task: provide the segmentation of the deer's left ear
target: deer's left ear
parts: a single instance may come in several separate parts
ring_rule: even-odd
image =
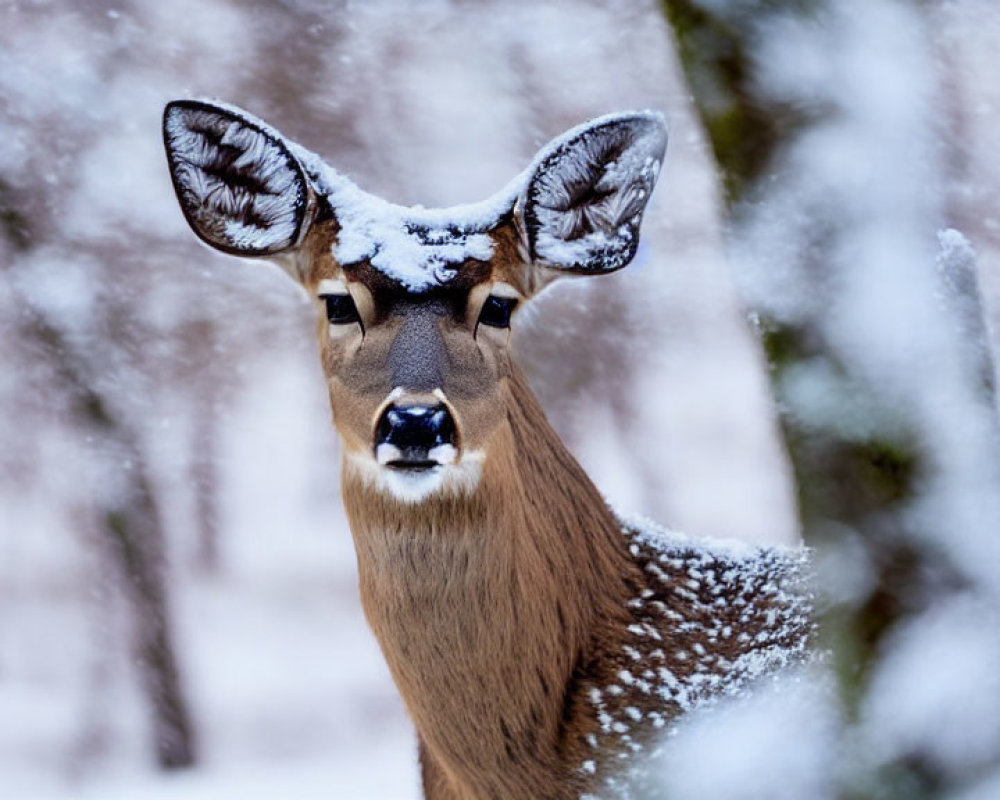
[[[625,267],[635,255],[642,215],[657,178],[666,148],[667,132],[663,116],[654,112],[629,112],[600,118],[573,129],[552,142],[538,154],[532,171],[517,204],[516,218],[532,264],[565,272],[596,275]]]
[[[164,110],[163,131],[171,176],[184,216],[196,234],[208,244],[227,253],[243,256],[270,256],[289,250],[299,243],[309,224],[315,204],[313,191],[302,166],[292,151],[296,146],[260,120],[240,109],[201,101],[183,100],[169,103]]]

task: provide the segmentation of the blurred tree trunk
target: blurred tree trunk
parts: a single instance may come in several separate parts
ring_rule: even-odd
[[[194,398],[193,421],[192,481],[194,493],[196,536],[195,563],[198,568],[211,574],[219,568],[219,516],[218,497],[219,489],[218,464],[218,405],[221,388],[219,376],[200,367],[185,377],[191,385]],[[216,344],[216,332],[212,321],[203,316],[187,326],[181,336],[191,352],[212,352]]]
[[[194,729],[176,658],[165,573],[165,538],[144,451],[136,431],[112,407],[93,385],[86,360],[75,350],[69,338],[11,281],[21,314],[17,340],[50,366],[61,398],[68,398],[70,411],[85,440],[93,444],[89,457],[97,479],[93,481],[95,513],[109,556],[124,587],[131,611],[135,660],[152,723],[154,753],[158,763],[164,770],[192,766],[196,758]],[[26,206],[0,179],[0,251],[27,253],[40,241]]]
[[[200,398],[201,402],[194,412],[194,449],[192,471],[194,491],[197,538],[196,564],[202,570],[209,573],[217,571],[220,559],[219,548],[219,520],[218,497],[219,485],[217,467],[217,427],[214,386],[211,381],[206,381]]]
[[[165,539],[143,448],[127,421],[116,418],[106,401],[87,380],[83,361],[75,356],[65,337],[25,300],[21,340],[51,362],[64,396],[70,398],[73,415],[87,441],[93,443],[91,454],[99,496],[94,498],[100,535],[104,538],[106,550],[124,587],[131,612],[135,661],[152,724],[153,746],[157,762],[163,770],[193,766],[196,756],[194,729],[176,658],[165,572]]]
[[[104,529],[130,598],[133,616],[136,658],[144,695],[151,712],[155,753],[159,765],[165,769],[188,767],[195,763],[196,756],[194,731],[175,655],[164,571],[164,539],[150,482],[140,449],[121,429],[116,430],[98,410],[92,420],[96,427],[103,428],[106,439],[118,456],[129,460],[128,484],[120,503],[104,510]]]
[[[980,320],[971,320],[965,324],[986,326],[977,334],[995,356],[1000,330],[1000,234],[990,214],[983,214],[984,209],[996,208],[1000,199],[1000,167],[993,148],[1000,96],[997,82],[981,75],[983,60],[991,64],[1000,30],[1000,19],[996,5],[988,0],[958,0],[954,2],[935,4],[928,13],[936,32],[934,55],[942,75],[942,118],[946,128],[943,144],[953,176],[947,201],[949,222],[976,242],[980,284],[973,290],[984,312]],[[995,387],[1000,380],[999,363],[987,354],[982,365],[987,371],[985,383],[994,387],[994,404],[997,400]]]

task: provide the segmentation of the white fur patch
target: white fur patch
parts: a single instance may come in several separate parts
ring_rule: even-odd
[[[435,462],[442,467],[453,464],[457,458],[458,452],[452,444],[440,444],[428,450],[428,459]],[[389,443],[381,443],[376,448],[375,454],[377,463],[382,466],[389,464],[402,458],[402,453],[398,447]]]
[[[329,295],[348,295],[349,291],[345,282],[334,279],[324,279],[319,282],[317,289],[317,296],[322,297]]]
[[[438,462],[439,464],[446,465],[454,463],[459,453],[454,446],[450,444],[442,444],[431,448],[428,454],[431,459]]]
[[[457,451],[450,445],[443,445],[433,449],[431,453],[448,448],[451,454],[441,453],[431,457],[442,462],[440,466],[418,472],[409,472],[385,466],[371,457],[357,453],[348,454],[345,467],[367,484],[399,501],[410,504],[417,504],[436,494],[461,495],[472,493],[479,484],[485,454],[481,451],[472,451],[463,454],[460,461],[445,462],[444,457],[448,455],[454,460]]]

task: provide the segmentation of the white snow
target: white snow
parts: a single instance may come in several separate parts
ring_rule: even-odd
[[[626,514],[619,510],[615,512],[625,530],[635,542],[665,554],[676,554],[688,548],[694,548],[704,553],[708,557],[714,557],[736,561],[746,560],[749,564],[754,557],[770,550],[774,552],[785,554],[804,553],[804,549],[778,546],[765,549],[734,537],[730,539],[713,538],[709,540],[693,537],[687,534],[669,529],[660,523],[635,514]]]
[[[521,177],[482,203],[439,209],[428,209],[395,205],[363,191],[316,156],[300,148],[295,150],[314,178],[318,193],[331,204],[340,227],[333,253],[338,263],[348,266],[364,260],[414,293],[421,293],[437,285],[445,284],[455,276],[459,267],[467,260],[489,261],[493,254],[492,240],[488,233],[512,207]]]
[[[651,730],[675,736],[684,726],[684,715],[728,697],[739,697],[766,675],[776,681],[784,668],[809,661],[813,657],[806,646],[813,632],[812,607],[806,550],[753,547],[745,543],[697,542],[644,521],[639,527],[622,525],[632,556],[645,565],[648,584],[626,604],[636,621],[626,626],[630,639],[621,649],[634,664],[616,672],[613,683],[590,690],[589,699],[601,729],[595,744],[607,754],[611,764],[594,768],[612,797],[627,796],[624,786],[647,775],[647,760],[634,758],[646,750],[638,740]],[[735,640],[742,647],[732,648],[732,622],[756,633],[752,638],[744,632]],[[652,756],[670,744],[654,740]]]
[[[701,800],[832,800],[833,760],[830,755],[835,746],[836,728],[823,712],[832,710],[833,698],[828,681],[814,668],[805,668],[779,682],[766,682],[753,692],[720,703],[686,719],[668,745],[644,767],[649,771],[644,783],[650,797],[697,798]]]
[[[885,655],[876,671],[864,711],[863,750],[874,763],[891,762],[916,751],[948,773],[974,773],[990,765],[1000,749],[1000,670],[1000,617],[995,606],[969,595],[940,602],[919,619],[904,624],[890,636]]]

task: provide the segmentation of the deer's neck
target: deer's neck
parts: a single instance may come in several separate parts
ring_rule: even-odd
[[[345,471],[344,495],[358,554],[362,601],[368,618],[425,745],[457,783],[474,786],[484,796],[518,796],[533,783],[537,797],[563,797],[547,791],[556,784],[572,792],[574,779],[564,773],[577,745],[572,734],[575,684],[594,655],[594,632],[612,623],[622,627],[629,575],[636,570],[615,519],[588,478],[554,433],[520,375],[514,376],[509,387],[508,417],[491,445],[477,489],[467,495],[433,497],[419,504],[399,503]]]

